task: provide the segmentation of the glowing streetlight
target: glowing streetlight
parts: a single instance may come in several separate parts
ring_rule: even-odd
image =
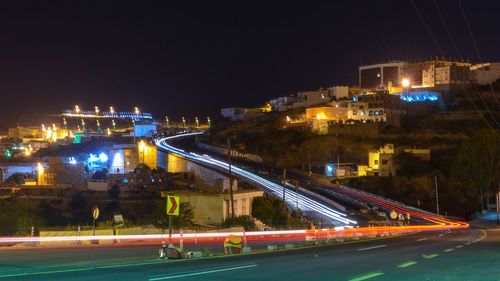
[[[135,106],[134,111],[136,115],[140,114],[139,108],[137,106],[136,108]]]
[[[97,128],[98,131],[101,131],[100,127],[100,123],[99,120],[96,120]]]
[[[408,88],[410,85],[410,80],[406,78],[405,77],[402,81],[402,85],[404,88]]]
[[[111,136],[111,132],[110,128],[107,128],[106,130],[108,138],[109,137]]]
[[[195,117],[196,128],[197,127],[199,127],[199,121],[197,117]]]
[[[166,125],[169,126],[170,126],[170,124],[168,116],[166,116],[165,119]]]
[[[289,122],[287,123],[291,122],[291,120],[290,116],[286,116],[286,122]]]
[[[67,122],[65,118],[63,118],[63,123],[66,130],[67,128]]]
[[[208,126],[211,126],[211,121],[210,117],[207,116],[207,122]]]
[[[184,127],[186,127],[186,121],[184,117],[182,117],[183,128]]]
[[[95,106],[95,112],[97,116],[99,114],[99,110],[98,106]]]
[[[111,105],[110,107],[110,113],[113,114],[115,113],[114,109]]]
[[[116,129],[116,124],[114,118],[112,121],[112,125],[114,130]]]
[[[78,115],[80,113],[80,109],[78,105],[75,105],[75,111]]]

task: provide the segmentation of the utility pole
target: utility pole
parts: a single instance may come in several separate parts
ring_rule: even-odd
[[[309,170],[308,173],[309,171],[309,175],[310,177],[312,173],[311,166],[311,158],[310,151],[308,151],[308,166]]]
[[[437,176],[435,175],[435,185],[436,201],[436,207],[437,215],[439,215],[439,205],[438,190],[437,180]]]
[[[231,218],[234,219],[234,206],[233,189],[233,185],[231,167],[231,146],[230,139],[228,136],[227,140],[228,152],[228,162],[229,178],[229,182],[230,186],[229,188],[230,196]]]

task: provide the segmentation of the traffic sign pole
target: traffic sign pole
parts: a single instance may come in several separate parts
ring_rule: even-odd
[[[172,243],[172,227],[173,219],[172,215],[169,215],[169,238],[168,236],[169,245],[173,244]]]
[[[169,236],[168,241],[169,239],[169,245],[173,244],[172,243],[172,232],[173,216],[179,216],[180,201],[180,197],[171,195],[167,195],[166,210],[166,214],[168,215],[169,219]]]
[[[92,236],[95,236],[95,223],[99,216],[99,208],[96,206],[95,205],[92,211],[93,222],[92,231]]]

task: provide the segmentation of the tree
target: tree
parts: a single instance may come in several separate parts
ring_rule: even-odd
[[[108,191],[109,196],[114,199],[115,199],[119,198],[120,190],[119,186],[117,184],[113,184],[115,185],[112,185]]]
[[[44,221],[38,216],[36,214],[33,208],[22,201],[16,200],[6,201],[4,205],[0,206],[0,235],[30,235],[32,226],[38,228],[44,225]]]
[[[179,207],[179,216],[173,216],[173,228],[191,227],[194,226],[193,219],[194,214],[193,212],[194,208],[190,202],[182,202]],[[166,213],[165,201],[161,200],[157,206],[155,211],[151,217],[151,223],[161,228],[167,228],[169,223],[169,219]]]
[[[21,185],[25,183],[24,176],[22,173],[15,173],[13,174],[7,178],[6,182],[9,186],[11,184],[14,185]]]
[[[244,216],[239,216],[232,218],[228,218],[222,223],[222,227],[228,227],[239,226],[243,227],[246,231],[256,230],[256,225],[251,216],[250,216],[242,215]]]
[[[91,218],[91,210],[87,200],[81,195],[77,194],[72,197],[72,198],[69,205],[71,209],[72,213],[73,221],[74,224],[88,224]]]
[[[287,210],[286,206],[281,199],[275,198],[267,198],[262,197],[258,198],[254,198],[252,205],[252,216],[260,220],[269,226],[278,227],[282,227],[287,228],[290,224],[290,216]]]
[[[398,153],[395,157],[395,163],[397,166],[397,170],[396,174],[398,175],[410,177],[415,177],[421,175],[429,174],[430,170],[428,161],[424,161],[412,154],[407,152]]]
[[[105,180],[107,176],[107,172],[108,172],[106,168],[101,169],[103,170],[99,170],[94,173],[91,178],[94,180]]]
[[[478,190],[480,195],[481,206],[484,211],[484,202],[483,195],[484,191],[491,187],[493,183],[499,182],[500,176],[500,147],[499,138],[492,130],[484,129],[477,132],[470,138],[463,142],[455,159],[452,166],[452,175],[472,190]]]

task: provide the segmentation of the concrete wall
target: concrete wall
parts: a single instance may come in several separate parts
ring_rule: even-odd
[[[189,162],[185,159],[181,158],[169,153],[167,157],[167,171],[170,173],[178,173],[187,172],[187,162]]]
[[[180,197],[181,204],[183,202],[190,202],[192,207],[194,207],[193,212],[193,221],[198,224],[219,224],[229,217],[230,213],[230,197],[229,193],[195,192],[181,192],[183,191],[175,193]],[[252,211],[251,206],[254,198],[263,196],[263,191],[259,191],[254,191],[237,192],[233,193],[235,216],[250,215]]]
[[[229,191],[229,177],[214,170],[205,168],[195,163],[188,161],[187,164],[187,171],[193,173],[197,179],[201,180],[204,184],[217,191]],[[233,178],[233,191],[236,191],[238,188],[237,180]]]

